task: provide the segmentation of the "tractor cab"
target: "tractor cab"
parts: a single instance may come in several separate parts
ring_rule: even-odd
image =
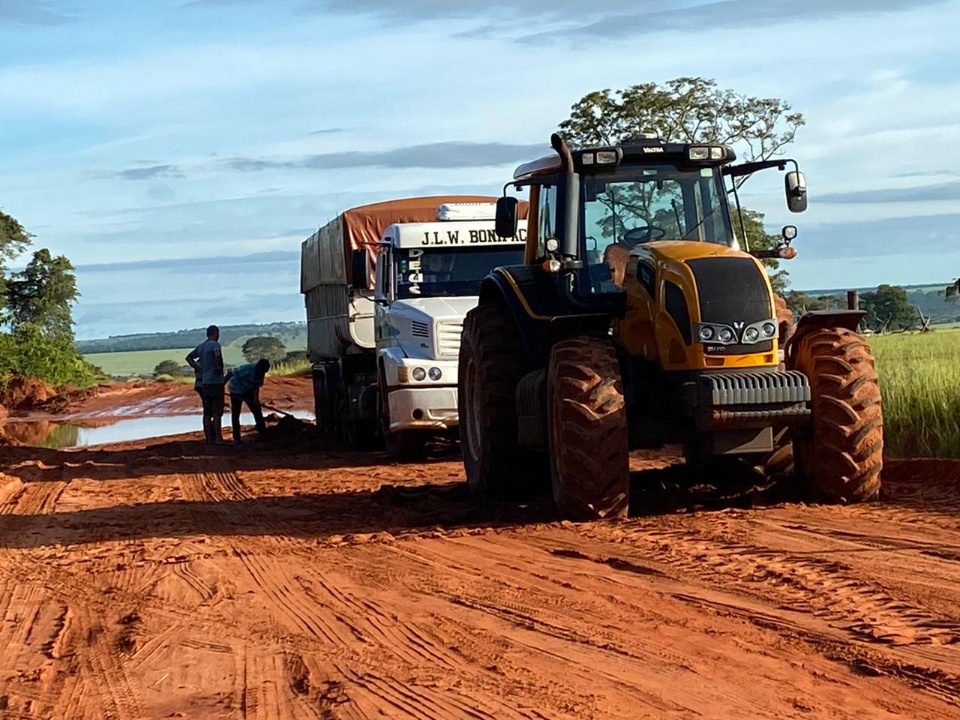
[[[794,161],[785,159],[769,160],[734,165],[736,152],[726,145],[667,142],[652,134],[642,134],[614,146],[570,151],[565,144],[556,153],[518,167],[510,184],[519,189],[529,186],[531,205],[526,263],[540,265],[549,272],[575,271],[579,295],[604,295],[620,293],[627,264],[638,248],[653,243],[710,243],[735,250],[749,250],[742,223],[736,228],[727,195],[736,194],[737,180],[764,168],[794,165],[795,169],[785,175],[785,191],[789,210],[801,213],[806,207],[806,184]],[[516,225],[516,199],[504,195],[498,202],[498,233],[511,237]],[[787,225],[780,248],[752,253],[757,257],[793,257],[789,244],[797,230]]]

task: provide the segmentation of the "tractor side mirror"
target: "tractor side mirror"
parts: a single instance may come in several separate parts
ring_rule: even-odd
[[[368,289],[368,251],[364,248],[352,250],[351,263],[351,285],[354,290],[364,290]]]
[[[788,209],[792,212],[796,213],[803,212],[807,207],[807,190],[805,178],[802,172],[798,171],[792,171],[785,174],[785,192]]]
[[[516,237],[518,229],[518,202],[517,198],[504,195],[497,200],[496,207],[495,230],[498,237],[506,239]]]

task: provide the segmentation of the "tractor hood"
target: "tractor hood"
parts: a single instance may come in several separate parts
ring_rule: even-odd
[[[739,328],[758,322],[776,318],[772,292],[766,271],[759,260],[745,252],[713,243],[687,241],[657,241],[642,244],[633,249],[630,255],[638,261],[637,277],[643,284],[664,281],[667,306],[676,301],[670,298],[685,297],[692,321],[712,323]]]

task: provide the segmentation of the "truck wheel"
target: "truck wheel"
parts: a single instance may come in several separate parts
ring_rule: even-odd
[[[515,393],[519,380],[530,369],[517,330],[501,304],[486,304],[470,310],[465,317],[458,362],[458,411],[462,453],[466,477],[471,492],[485,500],[506,500],[526,498],[538,494],[544,484],[545,472],[538,466],[536,456],[521,448],[518,439]]]
[[[548,376],[548,426],[553,494],[559,512],[567,519],[586,520],[627,516],[629,501],[629,447],[626,410],[617,355],[610,342],[588,337],[578,337],[559,342],[552,348]]]
[[[328,365],[324,370],[313,372],[313,387],[315,406],[315,422],[318,432],[325,435],[336,435],[336,430],[337,398],[330,393],[331,381],[329,375],[330,369]]]
[[[390,457],[398,461],[413,461],[425,459],[428,453],[429,433],[424,431],[410,430],[393,434],[389,430],[389,394],[387,390],[386,379],[381,371],[380,378],[380,410],[379,415],[380,431],[384,444],[384,449]]]
[[[797,468],[817,495],[828,501],[848,504],[876,499],[880,492],[883,445],[883,425],[880,387],[873,357],[863,337],[849,330],[832,328],[814,331],[800,339],[794,351],[794,367],[808,376],[812,397],[812,424],[809,432],[794,434],[794,451]]]

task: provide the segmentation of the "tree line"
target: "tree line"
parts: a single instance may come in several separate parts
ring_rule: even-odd
[[[102,376],[97,369],[85,361],[75,348],[72,309],[80,294],[77,288],[73,265],[64,255],[55,256],[46,248],[35,249],[23,270],[11,271],[9,265],[23,256],[32,246],[34,237],[13,217],[0,210],[0,329],[0,385],[5,385],[12,375],[37,377],[53,385],[87,385]]]

